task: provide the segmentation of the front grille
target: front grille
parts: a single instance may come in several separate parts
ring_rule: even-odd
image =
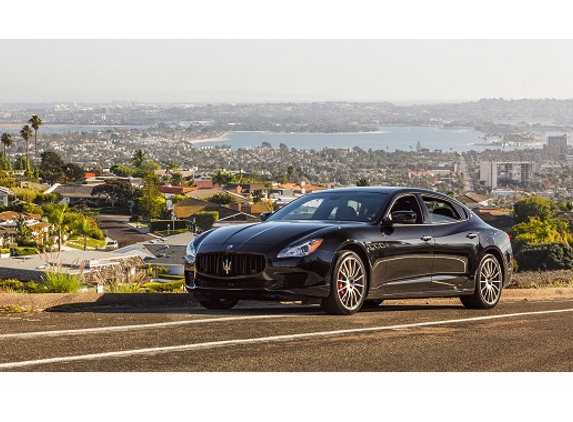
[[[233,277],[254,275],[260,273],[264,270],[266,262],[266,257],[261,254],[231,253],[201,253],[197,255],[195,264],[198,272],[207,275],[218,277]]]

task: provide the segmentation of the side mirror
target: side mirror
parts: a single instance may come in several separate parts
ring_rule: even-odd
[[[404,224],[415,224],[417,220],[417,215],[415,212],[411,211],[396,211],[391,214],[393,223]]]
[[[264,221],[272,214],[274,213],[271,211],[266,211],[268,212],[264,212],[260,214],[261,221]]]

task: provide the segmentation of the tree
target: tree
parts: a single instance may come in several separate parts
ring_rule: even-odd
[[[44,214],[48,219],[48,221],[54,225],[57,231],[58,235],[58,251],[61,251],[62,247],[63,233],[63,225],[65,214],[68,209],[68,204],[64,202],[63,204],[47,204],[42,207]]]
[[[530,217],[536,217],[542,220],[552,219],[554,216],[554,212],[557,208],[556,204],[549,199],[534,195],[517,201],[514,205],[514,216],[517,223],[528,222]]]
[[[133,166],[137,168],[141,168],[144,163],[147,159],[147,155],[145,151],[143,149],[139,149],[133,154],[132,161]]]
[[[173,173],[171,177],[170,182],[172,186],[182,186],[184,182],[184,179],[181,173]]]
[[[134,170],[130,167],[124,165],[118,164],[113,164],[110,169],[111,173],[112,173],[120,177],[130,177],[134,174]]]
[[[233,202],[237,202],[236,198],[229,194],[225,192],[221,192],[223,193],[217,193],[210,197],[206,199],[209,203],[210,202],[218,204],[228,204]]]
[[[144,175],[143,183],[138,200],[138,209],[140,216],[144,219],[149,220],[160,215],[165,206],[165,199],[158,189],[158,178],[151,172],[149,172]]]
[[[36,115],[34,115],[29,119],[28,124],[29,122],[34,130],[34,148],[35,146],[34,155],[34,165],[36,165],[37,155],[37,132],[39,128],[43,123],[43,121]]]
[[[41,154],[40,172],[40,176],[44,181],[52,183],[64,182],[64,163],[60,156],[56,153],[52,151],[46,151]]]
[[[32,128],[28,125],[24,125],[21,130],[20,133],[21,137],[24,139],[25,143],[25,156],[29,163],[28,148],[28,142],[32,135]]]
[[[295,167],[291,164],[290,164],[287,169],[287,172],[289,181],[292,181],[292,177],[295,173]]]
[[[108,196],[113,208],[118,203],[128,205],[130,201],[134,201],[134,195],[135,191],[132,185],[129,181],[113,179],[111,180],[106,180],[105,183],[95,186],[92,191],[92,195],[99,196]]]
[[[1,137],[1,141],[3,145],[4,156],[6,156],[6,147],[11,147],[13,143],[13,138],[11,134],[7,133],[3,133]]]
[[[83,168],[78,165],[74,163],[66,163],[63,168],[65,177],[66,180],[74,182],[79,182],[85,180],[85,172]]]
[[[142,177],[148,172],[152,172],[152,171],[157,169],[161,167],[151,160],[147,158],[147,154],[143,149],[138,149],[134,154],[132,158],[132,162],[133,166],[136,170],[134,173],[134,175]]]
[[[370,186],[370,185],[369,181],[365,178],[361,178],[357,180],[356,183],[357,186]]]

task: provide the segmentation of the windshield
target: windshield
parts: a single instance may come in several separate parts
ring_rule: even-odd
[[[270,216],[266,221],[295,220],[314,220],[351,221],[372,222],[377,219],[383,206],[387,202],[388,194],[383,193],[351,191],[341,192],[332,191],[308,194],[288,204],[281,209]]]

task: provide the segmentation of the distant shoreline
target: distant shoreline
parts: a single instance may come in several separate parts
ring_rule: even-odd
[[[233,133],[270,133],[274,135],[282,135],[280,134],[289,135],[295,133],[301,135],[333,135],[337,134],[344,135],[371,134],[378,134],[391,133],[388,131],[379,131],[357,132],[283,132],[261,131],[229,131],[217,137],[202,139],[192,140],[188,141],[193,144],[198,143],[219,142],[228,140],[228,136]]]

